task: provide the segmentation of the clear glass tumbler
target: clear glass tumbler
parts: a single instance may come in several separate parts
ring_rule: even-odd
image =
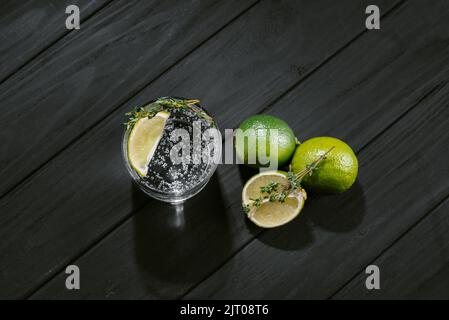
[[[133,127],[128,125],[124,133],[122,144],[122,154],[127,169],[136,184],[147,194],[156,199],[173,204],[180,203],[192,197],[204,188],[215,171],[221,158],[221,136],[214,119],[210,115],[200,104],[198,100],[192,100],[174,97],[163,97],[151,101],[136,109],[145,112],[149,110],[162,110],[170,114],[166,122],[159,140],[148,164],[147,173],[143,176],[136,171],[130,162],[128,143]],[[142,113],[129,113],[141,116]],[[149,112],[150,116],[156,112]]]

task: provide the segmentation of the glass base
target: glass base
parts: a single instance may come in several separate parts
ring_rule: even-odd
[[[153,198],[160,201],[171,204],[175,205],[184,203],[187,200],[199,193],[206,186],[210,179],[207,179],[193,189],[192,189],[187,193],[177,195],[175,194],[165,193],[147,189],[145,186],[140,184],[136,181],[134,182],[144,193]]]

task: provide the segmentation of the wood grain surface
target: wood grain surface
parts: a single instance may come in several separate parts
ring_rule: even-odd
[[[416,1],[406,3],[385,22],[383,32],[394,31],[393,48],[386,43],[379,43],[380,34],[373,33],[348,48],[345,61],[354,63],[357,52],[372,52],[371,60],[360,60],[360,65],[353,66],[362,76],[359,82],[338,94],[329,108],[337,111],[328,117],[328,123],[322,123],[322,131],[329,128],[325,134],[342,137],[347,141],[357,142],[356,136],[366,136],[378,125],[386,127],[356,148],[361,166],[358,181],[354,188],[345,195],[312,199],[304,211],[303,218],[282,228],[265,232],[261,234],[205,281],[188,294],[186,298],[223,298],[227,297],[242,298],[249,296],[256,298],[329,298],[349,279],[363,268],[386,247],[412,226],[449,193],[448,172],[444,164],[449,154],[441,149],[447,142],[448,136],[440,132],[447,124],[447,90],[446,83],[448,74],[446,53],[442,53],[449,30],[444,27],[449,11],[447,5],[442,3],[433,10]],[[334,60],[339,72],[327,70],[326,74],[344,76],[345,65],[336,56]],[[427,67],[435,68],[426,78],[432,83],[418,82],[410,76],[423,76]],[[424,26],[429,29],[420,38],[416,35]],[[318,117],[307,121],[318,120],[327,112],[320,111]],[[376,59],[381,59],[383,67],[376,66]],[[415,25],[416,29],[410,27],[410,21],[419,21]],[[440,168],[434,171],[423,170],[428,167]],[[404,113],[391,116],[401,108]],[[358,120],[344,122],[351,116]],[[228,278],[230,274],[235,275],[231,283]],[[440,19],[434,19],[437,14],[441,14]],[[360,121],[363,116],[367,116],[366,121]],[[387,118],[378,116],[386,113]],[[361,107],[362,102],[369,104]],[[358,112],[362,107],[363,115]]]
[[[73,155],[80,155],[80,150],[87,147],[86,143],[90,144],[92,149],[99,152],[92,153],[86,163],[91,169],[86,170],[79,164],[76,176],[88,174],[89,178],[98,177],[109,177],[112,169],[116,178],[114,185],[101,185],[102,178],[92,182],[92,188],[83,188],[92,199],[104,193],[104,187],[112,187],[113,199],[122,204],[129,204],[122,209],[108,201],[102,201],[97,204],[113,207],[114,214],[120,214],[119,219],[127,218],[141,207],[146,199],[139,194],[136,201],[122,200],[124,196],[131,200],[134,195],[130,180],[121,163],[121,157],[114,149],[114,145],[119,145],[121,132],[117,131],[117,125],[123,118],[123,113],[133,105],[137,105],[147,100],[149,96],[160,96],[172,91],[179,96],[199,97],[216,117],[221,127],[234,127],[247,115],[252,113],[263,105],[267,105],[304,76],[307,73],[299,73],[295,65],[310,65],[310,69],[319,66],[321,62],[362,31],[363,27],[355,28],[347,25],[345,29],[341,29],[341,35],[339,39],[327,29],[318,31],[324,35],[333,36],[328,38],[318,37],[321,48],[317,48],[312,51],[303,51],[303,46],[293,47],[291,41],[280,41],[287,49],[296,48],[297,55],[292,53],[289,58],[279,59],[279,53],[267,47],[264,51],[258,41],[247,40],[258,35],[268,42],[276,42],[280,33],[297,40],[300,20],[278,20],[273,22],[278,28],[268,28],[262,22],[273,21],[274,17],[288,14],[301,3],[294,1],[287,1],[277,5],[277,11],[273,11],[273,3],[267,2],[256,6],[221,33],[193,53],[191,57],[183,61],[151,85],[134,99],[124,106],[108,121],[108,125],[96,132],[77,149],[69,152]],[[345,10],[345,16],[334,22],[339,25],[344,21],[353,21],[353,26],[359,26],[364,14],[360,14],[361,4],[354,6],[354,2],[346,2],[351,10]],[[192,74],[199,69],[203,70],[203,76],[195,81],[186,81],[183,77],[178,84],[174,75]],[[209,87],[214,82],[214,89],[222,91],[221,95],[204,96],[208,92],[201,94],[203,88]],[[100,158],[110,162],[110,169],[98,171],[98,162]],[[242,52],[257,52],[259,58],[255,60],[249,56],[247,60],[241,59]],[[310,8],[307,12],[321,13],[322,5],[310,4]],[[103,222],[94,224],[99,226],[111,221],[112,215],[108,213],[108,218],[95,216]],[[280,80],[285,81],[284,86],[280,86],[279,81],[273,81],[272,77],[278,77],[283,71],[287,71]],[[226,112],[231,110],[236,119],[224,118]],[[54,169],[42,180],[46,181],[55,175]],[[240,85],[233,88],[228,84],[240,80]],[[92,209],[83,210],[89,218],[95,218],[90,213]],[[242,73],[239,67],[248,68],[248,72]],[[92,144],[92,137],[101,142]],[[244,29],[246,37],[239,37]],[[329,18],[334,11],[328,9]],[[308,36],[305,29],[302,38]],[[230,62],[234,65],[233,69],[229,69]],[[85,202],[91,207],[92,200]],[[110,225],[114,226],[117,220],[117,215],[114,222]],[[240,199],[239,195],[231,201]],[[92,168],[98,173],[92,174]],[[202,210],[201,204],[196,210]],[[171,288],[159,288],[167,291]],[[269,70],[262,67],[269,65]],[[210,225],[203,227],[213,229]],[[312,28],[307,32],[311,32],[316,29]],[[310,15],[304,15],[305,20]],[[265,92],[260,92],[262,86]],[[318,41],[312,37],[311,41]],[[175,284],[176,291],[179,285]],[[114,141],[110,136],[115,136]],[[79,208],[79,202],[75,207]],[[318,55],[322,56],[320,61]],[[296,29],[292,24],[297,25]],[[202,273],[207,272],[206,268]],[[272,29],[272,34],[268,33]],[[232,103],[228,106],[228,101]]]
[[[446,199],[443,204],[432,210],[409,231],[371,263],[378,266],[381,272],[381,290],[366,290],[365,283],[366,276],[364,270],[339,292],[333,298],[338,299],[449,299],[449,288],[448,284],[449,274],[449,250],[448,246],[449,224],[448,217],[449,203]]]
[[[129,180],[121,163],[120,138],[123,132],[124,110],[132,107],[127,105],[114,113],[115,119],[108,133],[101,129],[91,130],[84,140],[90,146],[81,152],[57,157],[58,161],[48,161],[97,122],[103,127],[102,119],[110,117],[111,112],[143,86],[231,21],[251,5],[250,1],[195,2],[117,1],[100,13],[96,19],[89,21],[79,32],[71,34],[58,45],[48,50],[43,57],[20,71],[24,77],[17,76],[2,87],[0,95],[5,112],[0,117],[2,144],[0,181],[0,190],[4,190],[34,170],[32,175],[1,200],[5,206],[0,211],[6,213],[2,216],[3,234],[7,240],[1,244],[4,259],[0,284],[5,293],[21,296],[50,276],[56,266],[72,259],[75,253],[71,248],[85,248],[92,239],[102,236],[106,230],[123,218],[123,209],[128,214],[134,206],[133,201],[123,201],[129,194]],[[94,144],[92,133],[103,135],[103,143]],[[117,185],[126,190],[118,199],[114,190]],[[101,228],[92,232],[87,231],[94,225]],[[103,157],[101,161],[96,152],[101,150]],[[95,179],[107,171],[106,178]],[[27,185],[34,190],[25,191]],[[177,22],[172,24],[174,14]]]
[[[14,77],[0,88],[1,109],[0,120],[0,134],[3,142],[0,157],[0,195],[11,189],[90,129],[167,69],[229,22],[255,1],[250,0],[240,1],[136,1],[116,1],[87,22],[78,32],[72,32],[65,38],[18,72]]]
[[[0,19],[1,41],[0,54],[2,61],[0,65],[0,84],[17,72],[17,71],[36,58],[70,32],[65,25],[65,20],[68,16],[65,12],[67,5],[77,5],[80,9],[80,21],[83,23],[108,4],[111,0],[50,0],[46,1],[34,0],[17,1],[11,0],[5,0],[0,3]]]
[[[0,5],[0,28],[5,45],[0,46],[2,61],[0,68],[0,266],[0,298],[65,299],[171,298],[310,299],[449,298],[447,234],[449,220],[445,217],[449,192],[448,142],[449,8],[448,1],[375,1],[382,11],[381,30],[365,30],[365,9],[370,1],[270,1],[105,1],[79,2],[83,21],[81,30],[69,31],[64,28],[66,2],[46,1],[5,2]],[[235,127],[248,116],[259,112],[277,116],[288,121],[300,140],[326,135],[338,137],[352,145],[360,162],[359,178],[352,189],[341,196],[311,196],[299,219],[274,230],[262,230],[246,220],[240,207],[242,185],[255,171],[237,165],[221,165],[205,189],[182,206],[171,206],[148,198],[134,186],[122,162],[120,146],[126,111],[155,97],[168,95],[198,98],[215,117],[221,129]],[[66,290],[64,267],[72,263],[81,267],[82,290]],[[365,290],[365,268],[368,264],[378,264],[381,270],[381,290]]]

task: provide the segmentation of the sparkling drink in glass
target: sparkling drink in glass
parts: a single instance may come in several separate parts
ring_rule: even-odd
[[[200,192],[206,185],[216,169],[221,156],[221,136],[214,120],[206,110],[200,105],[198,100],[169,97],[163,97],[152,101],[128,113],[129,121],[127,122],[122,144],[123,157],[127,168],[133,179],[142,190],[153,198],[170,203],[180,203]]]

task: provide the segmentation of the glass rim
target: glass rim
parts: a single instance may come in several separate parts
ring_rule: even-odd
[[[188,194],[190,191],[195,190],[192,195],[193,196],[199,191],[195,189],[202,185],[205,186],[205,182],[209,181],[215,172],[218,165],[212,158],[207,164],[206,168],[203,173],[198,179],[198,182],[192,186],[189,190],[181,193],[177,192],[168,192],[157,189],[141,183],[140,180],[145,177],[142,177],[134,170],[129,162],[128,155],[128,139],[132,129],[126,126],[122,138],[122,157],[128,172],[136,183],[140,186],[142,186],[147,190],[156,194],[168,197],[172,196],[179,197]],[[186,100],[187,98],[171,96],[165,96],[150,100],[140,105],[141,108],[159,99],[164,98],[171,98],[183,100]],[[198,103],[195,103],[198,107],[205,111],[208,115],[212,117],[206,108],[205,108]],[[221,142],[222,136],[220,131],[215,121],[215,128],[217,129]],[[220,153],[220,159],[221,157],[221,151]]]

